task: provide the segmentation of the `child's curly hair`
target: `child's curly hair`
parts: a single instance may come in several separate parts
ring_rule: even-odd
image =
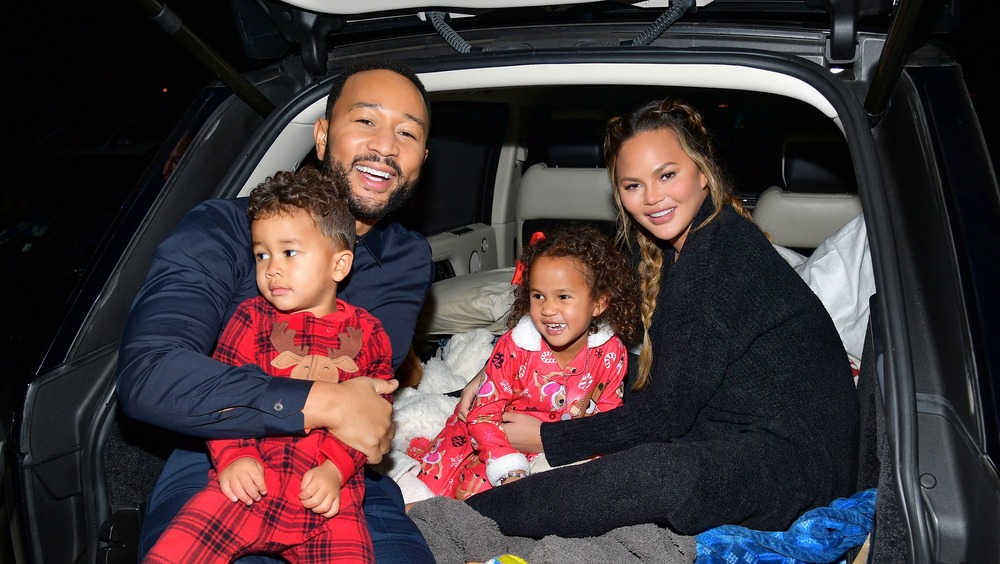
[[[305,166],[296,171],[278,171],[259,185],[251,192],[248,207],[247,216],[251,223],[257,220],[284,214],[291,214],[297,209],[302,209],[310,213],[321,232],[335,244],[338,249],[353,249],[356,235],[356,223],[348,208],[346,197],[346,188],[338,183],[337,179],[326,174],[311,166]]]
[[[614,245],[610,239],[596,228],[588,224],[574,222],[562,226],[544,234],[544,239],[525,246],[520,259],[524,266],[521,284],[516,287],[515,300],[507,321],[508,328],[513,328],[530,310],[530,285],[532,265],[538,257],[562,257],[575,259],[582,265],[592,298],[607,296],[608,304],[604,312],[591,322],[590,333],[596,333],[598,322],[605,322],[623,341],[628,342],[635,332],[638,320],[638,280],[634,268],[629,264],[625,255]]]

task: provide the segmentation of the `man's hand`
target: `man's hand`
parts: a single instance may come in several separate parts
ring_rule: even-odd
[[[325,428],[342,442],[366,455],[369,463],[377,464],[390,449],[394,431],[392,419],[392,405],[382,397],[395,391],[398,381],[359,377],[340,383],[314,382],[303,408],[305,429]]]
[[[485,369],[484,369],[471,379],[463,389],[460,400],[458,404],[458,416],[461,421],[465,422],[469,412],[480,388],[485,380]]]
[[[251,457],[241,457],[231,463],[218,473],[219,482],[223,494],[234,502],[239,501],[249,505],[256,501],[260,501],[261,496],[268,494],[264,478],[264,468],[260,461]]]
[[[331,518],[340,512],[340,495],[343,482],[341,473],[332,461],[328,460],[304,473],[301,483],[300,499],[304,507],[327,518]]]
[[[512,447],[523,453],[535,453],[544,452],[540,434],[541,421],[533,416],[524,413],[510,412],[505,412],[502,417],[503,429]]]

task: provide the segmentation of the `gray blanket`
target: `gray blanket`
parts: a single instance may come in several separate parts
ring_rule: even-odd
[[[450,498],[436,497],[416,504],[408,514],[422,532],[439,564],[464,564],[468,562],[481,562],[501,554],[513,554],[524,559],[530,564],[540,564],[574,562],[599,562],[611,564],[655,563],[666,564],[691,564],[696,558],[696,546],[694,538],[677,534],[663,528],[650,524],[618,528],[598,537],[573,539],[551,536],[539,540],[521,537],[508,537],[501,534],[495,522],[477,512],[464,503]]]

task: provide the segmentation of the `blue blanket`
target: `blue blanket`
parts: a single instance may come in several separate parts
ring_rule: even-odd
[[[843,557],[849,549],[863,544],[872,527],[875,506],[876,490],[870,489],[858,493],[848,498],[838,498],[828,506],[807,511],[784,532],[769,532],[753,530],[734,525],[723,525],[696,535],[697,557],[695,564],[784,564],[844,562]]]

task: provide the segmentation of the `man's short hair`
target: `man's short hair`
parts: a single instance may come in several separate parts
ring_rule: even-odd
[[[337,76],[332,81],[328,98],[325,115],[326,119],[331,119],[334,105],[341,95],[344,86],[348,78],[360,72],[379,70],[388,70],[404,77],[411,81],[421,94],[429,121],[431,113],[431,108],[429,98],[424,86],[418,77],[407,65],[395,60],[379,58],[366,58],[357,60],[351,63]]]

